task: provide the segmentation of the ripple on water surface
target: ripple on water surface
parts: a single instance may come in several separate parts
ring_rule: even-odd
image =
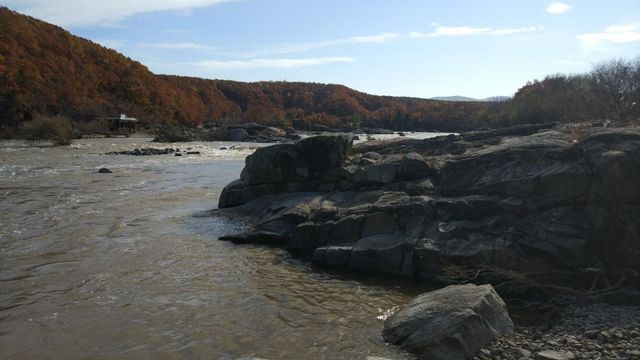
[[[385,283],[345,277],[318,271],[280,249],[245,245],[239,246],[216,240],[219,235],[243,229],[243,221],[202,216],[203,212],[215,207],[222,186],[238,177],[248,150],[221,150],[222,143],[189,144],[204,155],[188,157],[160,156],[145,157],[102,155],[114,149],[130,149],[149,145],[142,139],[87,139],[70,148],[43,148],[2,144],[0,155],[0,357],[17,359],[42,357],[63,359],[95,357],[122,358],[187,358],[232,359],[243,356],[257,356],[274,359],[362,359],[371,354],[399,359],[405,355],[384,344],[379,335],[382,322],[389,310],[407,301],[417,290]],[[111,168],[114,174],[96,174],[99,167]]]

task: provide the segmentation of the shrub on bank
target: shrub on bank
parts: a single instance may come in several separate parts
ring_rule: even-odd
[[[39,140],[49,140],[54,142],[54,144],[62,146],[70,145],[74,135],[74,131],[73,126],[69,118],[62,116],[55,116],[35,115],[32,120],[24,123],[21,128],[21,134],[25,139],[34,141]]]
[[[111,131],[109,129],[107,121],[95,120],[90,121],[82,122],[77,122],[76,125],[77,132],[81,135],[103,135],[107,136],[111,135]]]

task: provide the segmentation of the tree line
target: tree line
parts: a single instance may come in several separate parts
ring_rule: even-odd
[[[409,130],[463,131],[538,122],[587,122],[599,121],[622,125],[639,123],[639,58],[628,60],[619,59],[597,65],[588,74],[570,75],[557,74],[528,83],[518,90],[511,100],[503,102],[450,102],[402,97],[376,96],[359,92],[341,85],[293,82],[262,82],[250,83],[153,74],[145,66],[103,46],[75,36],[58,27],[0,7],[0,136],[16,136],[26,123],[43,117],[68,118],[77,132],[106,131],[105,118],[123,113],[142,119],[143,125],[151,128],[164,125],[207,126],[229,123],[254,122],[281,127],[320,125],[345,129],[363,127]]]
[[[557,122],[563,123],[596,122],[620,126],[640,124],[640,56],[630,60],[615,59],[595,65],[589,73],[572,75],[560,74],[549,75],[540,81],[529,82],[518,90],[512,100],[504,104],[503,108],[489,115],[487,120],[496,126],[524,123]]]

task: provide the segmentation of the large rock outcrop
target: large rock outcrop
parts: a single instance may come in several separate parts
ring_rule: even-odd
[[[421,359],[430,360],[463,360],[473,358],[482,348],[493,340],[512,332],[514,326],[503,301],[490,285],[477,286],[472,284],[447,287],[420,295],[385,321],[382,336],[385,341],[399,346]]]
[[[301,140],[291,144],[279,144],[259,149],[254,153],[246,158],[246,164],[241,174],[241,178],[248,186],[264,184],[280,184],[294,182],[303,182],[318,178],[332,170],[337,170],[343,163],[352,142],[352,137],[345,135],[322,135]]]
[[[346,155],[352,144],[353,138],[347,135],[324,135],[300,140],[291,144],[279,144],[259,149],[245,159],[246,164],[241,174],[241,178],[225,187],[221,195],[218,206],[222,208],[240,205],[264,195],[276,193],[310,191],[318,190],[325,182],[337,179],[338,169],[343,165]]]
[[[588,268],[606,268],[612,274],[630,269],[640,271],[640,140],[640,128],[586,129],[579,139],[563,128],[537,125],[457,136],[452,135],[424,140],[404,139],[387,142],[370,142],[354,146],[347,157],[350,139],[341,136],[306,139],[293,145],[279,145],[261,150],[249,158],[241,179],[227,186],[220,199],[220,207],[233,207],[217,211],[220,216],[226,213],[241,214],[256,206],[255,199],[268,194],[305,193],[303,200],[284,206],[276,195],[265,209],[265,214],[248,232],[225,237],[238,242],[273,242],[308,256],[316,266],[447,281],[443,268],[450,264],[476,263],[528,271],[577,270]]]

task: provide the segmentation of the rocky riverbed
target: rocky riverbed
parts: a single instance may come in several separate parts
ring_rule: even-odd
[[[350,126],[332,127],[310,123],[294,121],[293,127],[285,130],[279,128],[256,123],[226,124],[227,125],[211,124],[202,128],[184,127],[166,127],[158,129],[153,141],[162,143],[173,142],[198,141],[224,141],[264,143],[288,142],[298,140],[311,134],[332,133],[353,133],[366,134],[367,138],[374,139],[372,135],[381,136],[396,135],[393,130],[379,128],[357,127]],[[405,133],[398,132],[397,136],[405,136]]]
[[[574,305],[564,308],[557,314],[558,319],[550,328],[546,326],[524,326],[517,328],[514,333],[499,339],[483,349],[475,359],[512,359],[559,360],[582,359],[597,360],[640,359],[640,307],[634,306],[614,306],[606,304],[592,304],[588,305]]]
[[[352,146],[352,137],[345,135],[321,136],[259,149],[248,158],[240,179],[224,188],[215,216],[244,216],[254,225],[249,231],[220,237],[237,243],[257,243],[283,246],[319,267],[337,270],[409,278],[446,284],[473,282],[493,284],[498,293],[527,301],[553,303],[566,323],[549,322],[564,336],[570,336],[578,315],[567,316],[565,311],[582,311],[563,305],[579,302],[605,302],[618,305],[637,304],[640,241],[640,128],[573,128],[547,123],[421,140],[400,138],[389,141],[373,141]],[[630,337],[630,349],[588,346],[590,338],[575,340],[586,347],[574,349],[553,336],[553,331],[518,328],[515,333],[479,353],[481,357],[528,358],[544,359],[598,356],[634,356],[634,338]],[[601,309],[603,327],[609,329],[621,327],[606,320],[608,312],[623,311],[613,307]],[[531,332],[530,350],[520,340],[526,339]]]
[[[188,128],[172,127],[162,128],[158,130],[153,141],[162,143],[167,142],[200,141],[224,141],[264,143],[271,143],[296,140],[302,138],[294,131],[285,131],[281,129],[264,125],[253,123],[215,126],[200,129],[198,128]]]

